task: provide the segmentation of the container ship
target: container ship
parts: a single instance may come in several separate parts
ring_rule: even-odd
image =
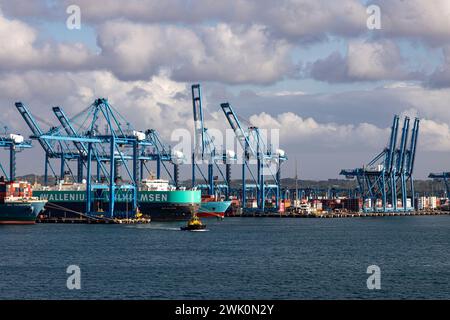
[[[214,196],[207,195],[203,195],[201,200],[201,204],[197,214],[198,217],[204,217],[202,218],[211,217],[224,218],[226,212],[229,208],[232,202],[230,201],[221,200]]]
[[[35,224],[37,217],[43,210],[47,201],[32,197],[32,191],[30,183],[20,181],[16,182],[15,181],[7,182],[2,178],[0,180],[0,224]]]
[[[192,216],[199,208],[201,201],[201,191],[193,190],[177,189],[169,184],[168,180],[156,179],[153,180],[143,180],[139,186],[138,197],[138,205],[140,213],[144,216],[149,218],[153,221],[168,221],[189,220]],[[64,181],[53,187],[42,187],[34,188],[33,192],[33,196],[48,201],[43,219],[48,218],[77,218],[86,212],[85,200],[86,194],[86,185]],[[98,190],[92,192],[93,206],[93,210],[97,212],[107,211],[109,202],[108,195],[108,190]],[[125,213],[130,211],[132,206],[132,195],[126,191],[118,190],[116,196],[115,210],[120,213],[121,212]]]

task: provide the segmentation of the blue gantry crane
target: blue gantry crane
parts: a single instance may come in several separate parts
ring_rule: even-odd
[[[397,147],[399,128],[399,122],[400,118],[396,115],[393,121],[388,146],[369,163],[361,168],[341,170],[340,174],[352,179],[356,177],[358,184],[357,194],[363,198],[363,212],[389,212],[410,211],[414,210],[415,197],[413,173],[419,132],[419,128],[420,120],[416,118],[412,130],[410,130],[410,117],[405,117],[401,134],[399,147]],[[408,147],[409,132],[412,131],[411,136]],[[401,205],[398,204],[400,199]]]
[[[156,162],[156,178],[161,179],[161,167],[163,167],[166,173],[169,178],[169,182],[176,187],[180,187],[179,174],[179,166],[186,162],[185,155],[179,151],[174,150],[164,142],[158,131],[154,129],[149,129],[145,132],[148,144],[142,146],[139,157],[140,163],[140,177],[143,178],[145,168],[148,173],[150,173],[150,171],[146,164],[147,161],[152,161]],[[166,163],[167,163],[173,166],[173,171],[170,170]]]
[[[52,107],[54,113],[61,125],[58,129],[66,132],[67,136],[75,138],[80,138],[88,132],[88,129],[84,128],[86,121],[86,119],[83,120],[83,124],[76,130],[74,125],[78,118],[80,118],[84,115],[89,113],[90,106],[70,119],[68,118],[66,114],[60,106]],[[87,144],[77,139],[71,141],[75,147],[75,151],[78,155],[75,160],[77,161],[77,182],[82,183],[84,176],[84,168],[87,168],[87,163],[88,149]],[[97,181],[101,181],[103,176],[108,176],[107,168],[105,167],[105,163],[109,162],[109,157],[106,150],[100,145],[99,148],[92,150],[92,156],[96,163],[96,177]],[[114,168],[115,176],[118,176],[119,161],[116,161]]]
[[[138,181],[143,180],[145,168],[149,174],[150,171],[146,164],[148,161],[156,161],[156,175],[157,179],[161,179],[161,166],[164,168],[168,175],[171,183],[178,187],[179,183],[179,170],[178,166],[184,161],[183,156],[178,152],[172,152],[171,147],[165,144],[158,132],[154,129],[148,129],[145,133],[133,130],[133,135],[139,137],[138,141],[139,149],[138,161],[139,161]],[[77,129],[74,128],[74,122],[78,121],[81,116],[85,114],[89,114],[89,108],[73,117],[70,120],[59,105],[58,107],[53,107],[53,111],[67,135],[74,137],[80,137],[86,129],[79,128]],[[83,178],[83,168],[86,167],[87,155],[87,148],[86,144],[78,141],[72,141],[79,155],[78,162],[78,182],[81,182]],[[104,165],[101,164],[108,162],[109,158],[106,154],[105,150],[100,148],[99,152],[94,149],[93,157],[97,164],[97,181],[101,181],[101,176],[106,174]],[[115,167],[115,174],[117,177],[120,162],[116,160]],[[167,167],[166,162],[170,162],[174,168],[172,173]],[[86,119],[81,121],[86,124]]]
[[[109,103],[106,98],[98,98],[81,113],[72,119],[67,117],[60,107],[55,107],[53,110],[61,124],[60,128],[56,127],[46,133],[41,130],[32,116],[22,103],[15,104],[33,133],[32,138],[38,140],[46,153],[46,158],[60,156],[62,161],[77,159],[79,172],[84,165],[87,169],[86,178],[86,214],[93,216],[100,214],[112,218],[126,214],[129,218],[129,212],[124,213],[115,211],[115,200],[118,192],[124,192],[131,195],[131,213],[137,213],[138,175],[138,156],[139,146],[146,145],[145,134],[140,135],[128,128],[123,128],[122,122],[129,124]],[[108,212],[96,212],[92,205],[96,196],[108,201]],[[57,153],[54,148],[54,141],[69,148],[69,144],[75,145],[75,151]],[[121,164],[126,174],[127,183],[119,177],[118,164]],[[97,176],[95,180],[92,168],[92,163],[97,163]],[[73,125],[76,118],[81,120],[81,124],[77,129]],[[99,128],[105,128],[105,132],[100,132]],[[83,177],[82,173],[78,172],[79,177]],[[100,178],[100,170],[103,174]],[[132,165],[128,166],[131,160]]]
[[[450,177],[450,172],[444,172],[440,173],[430,173],[428,177],[432,179],[434,179],[438,181],[442,181],[444,184],[445,188],[446,198],[449,199],[450,197],[450,181],[449,183]]]
[[[88,150],[85,144],[79,141],[72,141],[78,153],[77,162],[77,179],[80,184],[84,176],[83,171],[86,164]],[[61,107],[57,106],[52,108],[54,113],[67,135],[74,137],[79,137],[72,125],[70,120],[63,111]]]
[[[60,161],[60,166],[59,177],[62,179],[66,173],[66,167],[72,176],[74,175],[69,165],[69,161],[77,160],[81,157],[79,153],[71,149],[67,141],[46,140],[41,138],[43,136],[59,135],[61,128],[51,125],[50,129],[44,132],[37,123],[36,117],[34,117],[24,103],[20,102],[16,102],[15,105],[20,114],[23,118],[30,129],[32,133],[31,138],[37,140],[45,152],[44,175],[44,184],[48,185],[49,168],[55,177],[58,176],[51,163],[50,159],[56,159]],[[83,176],[78,171],[78,177]]]
[[[9,133],[8,132],[6,125],[4,134],[0,134],[0,148],[8,149],[9,153],[9,173],[5,168],[0,161],[0,170],[6,179],[10,181],[14,181],[16,177],[16,153],[24,149],[27,149],[32,147],[30,140],[25,140],[22,135]]]
[[[45,141],[51,141],[56,140],[74,143],[75,151],[78,155],[78,172],[82,178],[83,167],[87,168],[86,189],[92,191],[87,193],[86,209],[89,214],[96,214],[92,209],[93,196],[99,195],[103,197],[106,193],[109,205],[108,216],[113,217],[123,213],[116,212],[114,207],[116,192],[132,194],[132,212],[136,212],[137,206],[138,183],[143,179],[145,169],[151,173],[145,162],[156,161],[156,178],[161,179],[161,166],[165,169],[171,181],[175,186],[179,186],[179,165],[185,161],[184,156],[181,152],[174,152],[171,147],[164,143],[158,132],[154,129],[150,129],[144,132],[134,130],[129,123],[114,107],[110,105],[107,99],[102,98],[97,100],[87,108],[72,118],[68,118],[61,107],[54,107],[53,111],[61,124],[58,132],[65,132],[65,135],[57,134],[40,136]],[[127,183],[124,183],[119,173],[119,165],[126,174]],[[92,164],[97,163],[96,178],[94,179]],[[170,171],[166,163],[173,165],[173,172]],[[132,166],[127,165],[131,160]],[[99,132],[104,127],[104,132]]]
[[[210,195],[223,195],[227,200],[230,194],[231,174],[231,165],[236,159],[235,153],[231,151],[220,150],[214,142],[205,125],[203,112],[201,88],[200,84],[194,84],[191,88],[192,94],[194,125],[195,134],[194,137],[194,150],[192,154],[192,188],[198,188]],[[197,171],[205,182],[201,184],[197,184]],[[202,164],[207,164],[207,175],[202,170]],[[221,166],[225,165],[225,172]],[[222,182],[217,181],[221,179]]]
[[[280,207],[281,181],[281,164],[288,159],[284,151],[280,149],[273,152],[271,147],[266,146],[259,128],[251,125],[247,128],[244,128],[239,120],[237,115],[229,103],[222,103],[221,107],[229,124],[234,132],[237,140],[242,148],[243,153],[242,158],[242,189],[241,204],[244,212],[249,212],[257,211],[261,213],[274,210],[278,211]],[[256,194],[256,208],[252,206],[248,207],[249,194]],[[273,196],[275,199],[275,205],[271,208],[266,208],[266,202],[272,201]],[[247,174],[248,172],[253,183],[247,183]],[[268,183],[270,179],[273,183]]]

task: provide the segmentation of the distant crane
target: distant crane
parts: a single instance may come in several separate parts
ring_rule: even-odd
[[[0,170],[7,180],[14,181],[16,177],[16,154],[18,151],[32,147],[30,140],[24,140],[23,136],[16,134],[7,134],[5,128],[5,134],[0,136],[0,148],[4,148],[9,150],[9,175],[2,164],[0,162]]]
[[[442,173],[430,173],[428,177],[432,179],[438,180],[443,182],[445,187],[446,195],[447,199],[449,199],[450,197],[450,181],[449,183],[450,177],[450,172],[444,172]]]
[[[270,209],[278,211],[280,209],[281,181],[281,164],[287,160],[287,156],[283,150],[279,149],[274,152],[266,145],[258,127],[252,126],[245,128],[241,125],[237,115],[229,103],[222,103],[221,107],[228,122],[235,134],[237,140],[241,146],[243,151],[242,176],[242,207],[244,211],[258,211],[262,213],[268,211],[266,207],[266,202],[271,201],[273,196],[275,197],[275,206]],[[247,195],[248,191],[255,191],[257,205],[256,209],[247,207]],[[253,180],[253,184],[247,184],[247,171]],[[274,183],[270,184],[266,183],[266,174]],[[256,171],[254,166],[256,163]]]
[[[193,110],[195,133],[195,142],[194,151],[192,155],[192,188],[196,187],[206,191],[208,195],[215,195],[221,192],[228,200],[230,190],[231,178],[231,165],[236,159],[236,154],[232,151],[222,151],[217,148],[205,125],[203,112],[201,88],[200,84],[194,84],[191,88],[192,92]],[[206,184],[196,184],[196,174],[198,171],[203,178]],[[206,175],[202,170],[199,162],[207,164],[208,171]],[[215,183],[214,181],[220,177],[224,183]],[[221,165],[225,165],[225,172],[222,171]],[[216,177],[214,172],[219,173]]]
[[[358,194],[364,199],[363,211],[368,212],[387,212],[410,211],[414,210],[415,199],[413,174],[419,131],[420,120],[416,118],[413,127],[408,149],[408,137],[410,130],[410,117],[405,117],[402,130],[399,147],[397,148],[399,125],[399,116],[395,115],[393,122],[389,142],[387,147],[363,168],[349,169],[344,169],[339,173],[350,179],[356,178],[358,183]],[[402,204],[398,205],[399,197]],[[408,200],[412,202],[408,206]],[[409,191],[407,186],[409,182]]]

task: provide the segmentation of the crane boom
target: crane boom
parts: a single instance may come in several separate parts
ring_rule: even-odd
[[[37,139],[44,150],[47,154],[55,154],[55,151],[53,147],[50,143],[50,142],[44,139],[40,139],[40,137],[44,134],[36,122],[34,118],[30,112],[22,102],[16,102],[15,105],[17,109],[21,115],[32,132],[33,136]]]
[[[407,173],[410,177],[413,174],[415,161],[417,147],[418,135],[419,135],[420,121],[417,117],[414,122],[413,128],[410,145],[408,161],[407,166]]]
[[[69,119],[64,112],[61,107],[57,106],[52,108],[53,111],[55,115],[68,135],[72,137],[79,137],[75,130],[71,124]],[[78,151],[82,156],[87,156],[88,150],[86,146],[81,141],[75,140],[73,143]]]
[[[399,149],[397,151],[398,155],[397,156],[397,173],[399,174],[403,172],[405,163],[406,154],[407,142],[409,130],[409,125],[410,121],[409,117],[405,117],[402,132],[401,138],[400,145]]]
[[[195,153],[197,156],[201,156],[201,159],[204,159],[205,155],[205,133],[203,112],[201,94],[201,88],[199,84],[195,84],[191,86],[192,93],[193,111],[195,134]]]
[[[221,107],[231,127],[234,131],[237,138],[243,150],[250,150],[251,154],[255,157],[257,157],[257,151],[253,148],[249,138],[248,134],[242,127],[239,121],[237,116],[232,107],[229,103],[221,103]]]

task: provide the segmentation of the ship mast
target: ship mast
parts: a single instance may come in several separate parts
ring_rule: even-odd
[[[297,158],[295,161],[295,204],[294,204],[295,206],[298,202],[298,171]]]

